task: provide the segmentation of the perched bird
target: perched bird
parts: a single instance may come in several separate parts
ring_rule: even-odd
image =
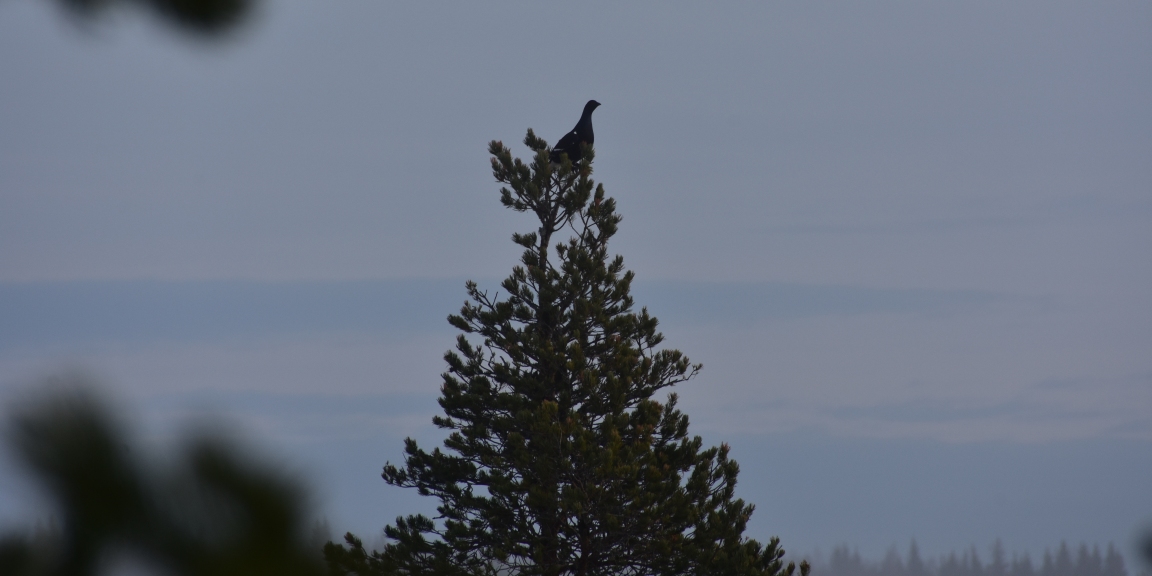
[[[550,159],[552,163],[559,164],[562,160],[562,154],[566,154],[573,163],[580,161],[583,156],[581,148],[582,144],[592,145],[594,141],[594,134],[591,119],[593,111],[601,104],[594,100],[589,100],[586,104],[580,119],[574,128],[559,140],[551,152]]]

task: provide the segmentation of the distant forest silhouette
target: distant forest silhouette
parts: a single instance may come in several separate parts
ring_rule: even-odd
[[[813,559],[813,576],[1129,576],[1123,557],[1111,542],[1103,553],[1098,545],[1081,544],[1074,553],[1066,542],[1061,542],[1054,552],[1048,549],[1036,563],[1027,553],[1007,555],[999,539],[993,545],[987,561],[983,560],[974,545],[962,553],[953,552],[934,559],[922,558],[915,540],[911,544],[906,555],[902,557],[895,547],[890,549],[882,560],[875,562],[862,559],[859,553],[844,545],[834,548],[828,557]],[[1141,576],[1149,576],[1146,570]]]

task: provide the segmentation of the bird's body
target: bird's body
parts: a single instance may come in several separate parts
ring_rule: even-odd
[[[583,157],[582,145],[586,144],[590,146],[594,144],[594,134],[591,119],[592,112],[601,104],[594,100],[589,100],[586,104],[580,119],[574,128],[563,136],[556,144],[551,152],[550,157],[553,164],[560,164],[562,160],[562,155],[566,154],[573,163],[580,161]]]

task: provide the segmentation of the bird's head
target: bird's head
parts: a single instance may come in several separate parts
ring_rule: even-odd
[[[586,104],[584,110],[584,114],[589,114],[597,108],[601,104],[594,100],[589,100]]]

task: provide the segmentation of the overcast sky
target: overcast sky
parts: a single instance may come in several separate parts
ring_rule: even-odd
[[[47,375],[80,370],[99,378],[155,429],[207,412],[223,413],[311,478],[334,531],[372,532],[421,503],[386,487],[377,475],[385,459],[398,460],[404,435],[429,438],[443,354],[454,338],[443,318],[462,303],[465,278],[496,286],[519,256],[510,234],[534,228],[527,217],[501,208],[484,149],[500,138],[520,154],[526,127],[553,142],[574,124],[586,99],[596,98],[596,172],[625,218],[613,247],[637,274],[636,299],[662,320],[667,343],[706,365],[703,375],[679,389],[695,430],[711,442],[729,441],[744,468],[739,491],[758,506],[753,536],[781,535],[786,548],[804,553],[846,542],[873,557],[914,537],[930,555],[1002,538],[1008,550],[1039,552],[1063,539],[1129,546],[1136,527],[1152,522],[1152,121],[1152,8],[1149,2],[747,2],[717,6],[682,3],[388,3],[364,0],[268,2],[242,31],[218,44],[193,40],[132,11],[80,27],[45,0],[0,1],[0,400],[19,397]],[[0,520],[9,523],[40,514],[7,463],[0,479]]]

